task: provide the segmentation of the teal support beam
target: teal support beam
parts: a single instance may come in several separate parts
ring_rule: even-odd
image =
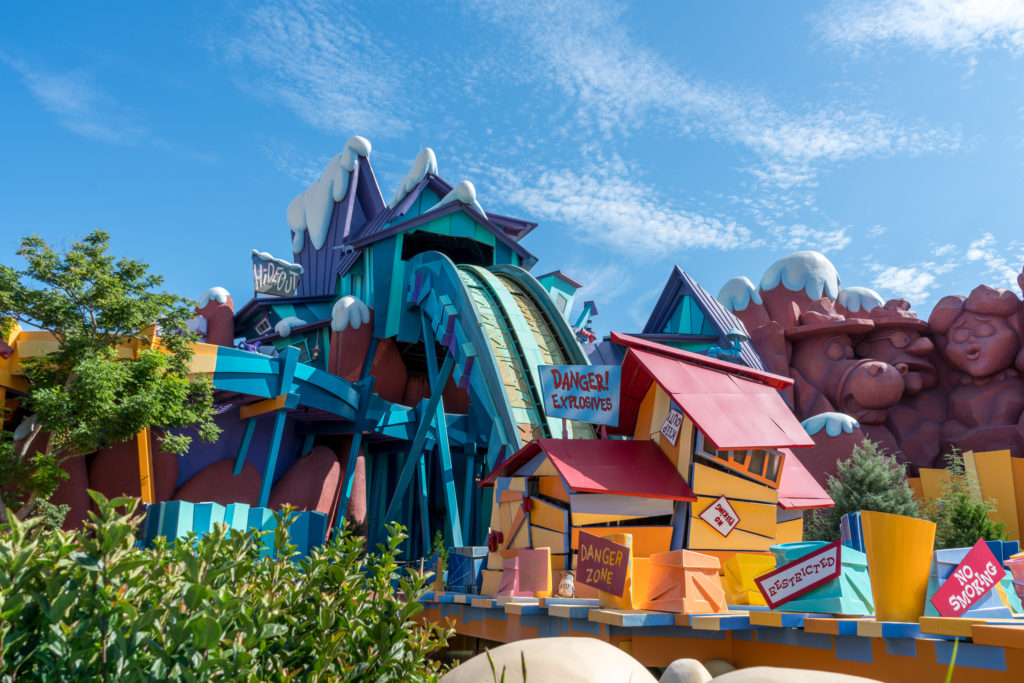
[[[430,525],[428,502],[428,482],[426,470],[426,463],[424,459],[420,458],[417,467],[418,471],[419,485],[417,493],[418,506],[420,522],[420,533],[421,537],[419,546],[422,556],[426,556],[429,552],[431,544]]]
[[[451,374],[455,363],[454,356],[447,356],[441,369],[431,386],[431,395],[424,403],[415,434],[408,452],[410,456],[405,463],[393,493],[391,502],[384,517],[384,521],[392,520],[397,512],[401,499],[410,483],[418,461],[422,456],[422,452],[429,428],[436,417],[437,410],[441,403],[441,396],[443,388]],[[443,431],[447,443],[447,431],[443,427],[438,429],[439,433]],[[443,426],[443,405],[442,408],[442,421]]]
[[[234,477],[241,474],[248,450],[250,446],[256,423],[257,416],[248,418],[243,436],[235,462],[233,473]]]
[[[269,499],[270,491],[276,467],[286,415],[286,409],[281,409],[275,412],[269,453],[265,469],[264,469],[258,505],[260,507],[267,507]]]
[[[364,419],[370,402],[370,398],[375,381],[374,377],[368,377],[360,381],[360,403],[356,418],[356,424],[357,428],[353,435],[346,463],[345,473],[336,509],[335,528],[341,529],[347,512],[353,485],[356,463],[360,452],[363,433],[361,424]]]
[[[463,515],[462,520],[462,534],[464,539],[472,538],[471,529],[471,523],[474,505],[473,486],[475,475],[476,459],[472,453],[466,453],[464,457],[465,464],[464,481],[463,507],[459,513]]]
[[[447,519],[452,542],[455,547],[463,546],[463,535],[460,520],[460,511],[456,495],[454,477],[447,428],[442,405],[438,402],[435,420],[437,435],[437,448],[441,465],[441,474]]]
[[[315,439],[315,434],[307,433],[304,438],[300,453],[300,457],[304,456],[309,454],[313,447]]]

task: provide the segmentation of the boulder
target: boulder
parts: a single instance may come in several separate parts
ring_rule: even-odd
[[[197,473],[180,487],[174,495],[174,499],[195,502],[215,502],[224,505],[232,503],[246,503],[254,506],[258,504],[261,481],[260,473],[255,466],[247,462],[243,466],[242,472],[237,476],[233,475],[234,462],[232,458],[215,462]]]
[[[88,479],[90,487],[108,498],[120,496],[140,497],[141,493],[139,459],[136,439],[130,439],[100,450],[92,458],[88,468]],[[176,489],[178,474],[178,455],[159,451],[159,433],[154,430],[151,437],[152,461],[155,494],[157,502],[170,499]]]
[[[301,458],[288,468],[271,490],[268,507],[277,510],[288,504],[304,511],[318,511],[330,515],[342,476],[341,466],[335,453],[328,446],[315,446],[309,453]]]

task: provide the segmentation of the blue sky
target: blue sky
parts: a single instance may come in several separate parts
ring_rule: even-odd
[[[446,181],[473,180],[483,208],[541,224],[523,243],[541,259],[534,272],[563,268],[588,285],[582,296],[599,300],[598,332],[639,330],[675,263],[714,293],[731,277],[744,274],[756,282],[771,262],[796,249],[819,248],[837,265],[844,286],[872,286],[886,298],[904,295],[924,315],[943,294],[966,293],[980,282],[1015,289],[1024,253],[1024,2],[905,1],[882,3],[567,3],[517,1],[339,3],[207,2],[8,4],[0,14],[0,261],[13,264],[19,237],[34,232],[63,245],[97,227],[111,231],[116,251],[149,262],[171,290],[195,298],[209,286],[227,286],[239,306],[251,297],[250,248],[289,258],[288,204],[357,133],[373,142],[371,162],[387,199],[421,147],[432,146]]]

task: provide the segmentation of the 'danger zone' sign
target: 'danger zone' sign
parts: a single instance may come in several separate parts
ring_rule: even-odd
[[[612,542],[595,535],[580,531],[576,576],[575,581],[619,597],[624,593],[628,567],[629,547]]]
[[[942,617],[960,617],[972,606],[981,600],[1005,575],[1005,571],[983,540],[979,539],[950,576],[942,585],[930,601]]]
[[[621,367],[606,365],[557,365],[557,366],[538,366],[545,411],[549,417],[558,417],[586,422],[616,426],[618,422]]]
[[[839,577],[841,573],[841,543],[836,541],[777,569],[756,578],[755,582],[771,609],[775,609],[779,606]]]

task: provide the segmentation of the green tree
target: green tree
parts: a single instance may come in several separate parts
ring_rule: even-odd
[[[959,548],[972,546],[981,538],[987,540],[1005,540],[1004,523],[992,521],[989,516],[996,508],[996,501],[983,499],[978,481],[968,476],[962,453],[954,447],[951,452],[945,455],[949,477],[940,483],[940,498],[925,505],[923,511],[925,516],[936,523],[936,548]]]
[[[201,439],[212,442],[220,433],[213,420],[211,383],[205,376],[190,376],[191,343],[196,337],[186,330],[193,306],[186,299],[158,291],[163,278],[150,272],[147,264],[109,254],[109,235],[96,230],[61,253],[36,236],[24,238],[17,253],[26,261],[22,269],[0,264],[0,315],[28,327],[50,332],[59,344],[54,351],[21,361],[21,368],[30,385],[23,406],[36,417],[28,437],[12,455],[0,439],[0,483],[16,477],[17,489],[8,493],[22,518],[36,507],[34,502],[52,495],[63,473],[58,467],[66,458],[81,457],[106,445],[123,441],[152,426],[174,429],[195,426]],[[187,452],[192,439],[186,434],[164,432],[160,449],[180,454]],[[6,517],[5,504],[0,497],[0,521]]]
[[[842,516],[848,513],[863,510],[879,511],[913,517],[920,517],[920,509],[907,482],[905,465],[896,462],[879,444],[865,438],[861,443],[854,447],[850,457],[837,463],[837,474],[829,476],[827,484],[828,493],[835,503],[834,507],[809,515],[805,536],[809,539],[833,541],[840,538],[839,524]]]

